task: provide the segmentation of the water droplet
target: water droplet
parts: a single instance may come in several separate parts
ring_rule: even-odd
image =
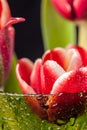
[[[70,125],[74,125],[75,121],[75,118],[70,118]]]
[[[50,126],[49,125],[48,130],[52,130],[54,129]]]

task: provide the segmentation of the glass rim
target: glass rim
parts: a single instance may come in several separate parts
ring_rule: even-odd
[[[76,95],[83,96],[85,94],[87,94],[87,92],[83,92],[73,93],[61,93],[63,92],[56,94],[28,94],[16,93],[12,93],[1,91],[0,90],[0,95],[7,96],[16,96],[20,97],[18,96],[23,97],[29,97],[27,96],[35,97],[36,95],[36,97],[40,96],[44,97],[45,96],[63,96],[61,95],[66,94],[68,96]]]

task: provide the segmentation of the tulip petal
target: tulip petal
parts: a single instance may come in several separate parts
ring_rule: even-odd
[[[3,28],[0,33],[0,37],[1,35],[0,40],[0,50],[2,54],[3,63],[4,67],[4,71],[5,77],[4,75],[5,79],[6,79],[9,72],[9,70],[11,67],[12,58],[13,54],[14,44],[14,28],[11,27],[11,24],[14,24],[19,22],[23,22],[25,20],[22,18],[10,18],[5,24],[3,27]]]
[[[62,48],[54,48],[56,49],[46,51],[42,58],[43,59],[43,63],[47,61],[48,60],[53,60],[57,62],[60,66],[64,68],[65,71],[69,71],[75,69],[75,70],[79,68],[79,66],[80,68],[82,64],[82,60],[81,57],[79,53],[76,49],[70,48],[72,49],[66,48],[65,50]]]
[[[0,0],[0,16],[1,18],[2,10],[2,4]]]
[[[73,46],[69,46],[69,49],[73,48],[77,50],[79,53],[81,57],[83,64],[83,66],[87,66],[87,51],[83,48],[79,46],[77,46],[71,45]]]
[[[84,68],[81,68],[77,71],[70,71],[65,73],[56,80],[53,86],[53,88],[51,92],[51,94],[67,93],[76,93],[83,92],[87,92],[87,67],[82,67]]]
[[[41,59],[37,59],[34,65],[33,70],[31,74],[30,80],[32,81],[30,83],[32,87],[36,92],[37,93],[41,93],[41,77],[40,72],[41,74],[40,70],[41,72],[42,60]]]
[[[87,0],[74,0],[74,4],[73,2],[75,13],[76,11],[76,17],[79,19],[87,19]]]
[[[58,119],[62,120],[66,122],[70,120],[70,118],[76,117],[84,112],[85,105],[86,99],[83,97],[86,96],[84,93],[62,93],[58,95],[51,95],[50,98],[49,97],[47,104],[48,102],[49,107],[47,111],[48,115],[48,120],[52,122],[58,120]]]
[[[1,91],[3,86],[4,80],[4,68],[3,64],[2,55],[0,53],[0,89]]]
[[[0,3],[1,4],[0,7],[1,7],[0,14],[0,19],[1,17],[0,22],[0,28],[2,28],[5,24],[7,21],[11,16],[9,5],[8,6],[7,0],[1,0]]]
[[[46,61],[42,67],[41,74],[41,79],[42,93],[46,94],[50,94],[50,92],[52,89],[54,83],[57,78],[65,72],[62,67],[55,62],[56,61],[49,60],[47,61]]]
[[[28,83],[26,84],[30,84],[30,76],[33,68],[33,64],[30,60],[26,58],[21,58],[23,59],[20,59],[18,63],[19,65],[19,66],[18,70],[20,74],[22,79],[26,82]]]
[[[65,53],[66,57],[64,64],[65,62],[64,67],[64,69],[67,71],[74,70],[74,71],[81,67],[82,65],[82,61],[81,57],[79,53],[76,49],[66,49],[66,55]]]
[[[42,58],[43,62],[47,61],[48,60],[53,60],[57,62],[60,66],[64,67],[65,51],[63,48],[54,48],[56,49],[46,51],[43,56]]]
[[[13,49],[13,45],[14,47],[13,43],[14,33],[14,29],[13,31],[12,29],[10,33],[10,30],[8,31],[6,30],[2,30],[4,31],[0,31],[0,50],[2,57],[4,69],[4,81],[6,79],[9,72],[10,66],[11,68],[11,64]],[[13,36],[10,40],[10,35],[8,38],[8,34],[10,34],[11,33],[11,36]]]
[[[73,15],[72,14],[72,7],[68,1],[64,0],[51,0],[53,5],[54,5],[55,9],[63,16],[66,18],[71,19],[69,20],[73,20],[75,16]]]
[[[19,18],[15,17],[17,18],[12,17],[11,18],[10,17],[6,23],[5,23],[4,27],[7,27],[12,25],[13,24],[19,23],[20,22],[24,22],[25,20],[26,19],[19,17],[21,18],[17,17]]]
[[[17,78],[23,93],[26,94],[35,94],[35,92],[29,84],[30,82],[30,75],[32,70],[33,64],[32,66],[32,62],[25,58],[24,58],[20,60],[19,61],[16,67],[16,72]]]

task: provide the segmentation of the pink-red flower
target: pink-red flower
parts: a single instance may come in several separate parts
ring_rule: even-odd
[[[17,76],[21,89],[24,94],[41,94],[36,96],[34,96],[26,97],[32,108],[43,118],[47,118],[51,121],[57,120],[55,119],[58,118],[63,119],[67,119],[73,116],[76,116],[82,110],[84,105],[83,104],[84,100],[82,95],[81,97],[81,93],[83,93],[83,94],[87,92],[87,51],[84,49],[80,47],[74,46],[70,46],[65,49],[61,48],[56,48],[52,50],[49,50],[45,52],[41,60],[40,58],[35,61],[35,63],[32,63],[29,59],[25,58],[20,59],[16,67],[16,72]]]
[[[24,19],[22,18],[12,18],[11,15],[10,10],[8,5],[7,0],[0,0],[0,86],[3,86],[3,84],[7,77],[10,69],[11,67],[12,58],[13,54],[14,46],[14,34],[15,32],[13,26],[12,28],[12,24],[13,24],[24,21]]]
[[[53,5],[60,14],[64,17],[70,20],[87,20],[87,0],[51,0],[51,1]]]

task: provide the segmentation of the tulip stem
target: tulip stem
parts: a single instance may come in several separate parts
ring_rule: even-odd
[[[84,21],[78,24],[78,30],[79,28],[78,33],[78,45],[83,47],[86,48],[87,48],[87,22]]]

